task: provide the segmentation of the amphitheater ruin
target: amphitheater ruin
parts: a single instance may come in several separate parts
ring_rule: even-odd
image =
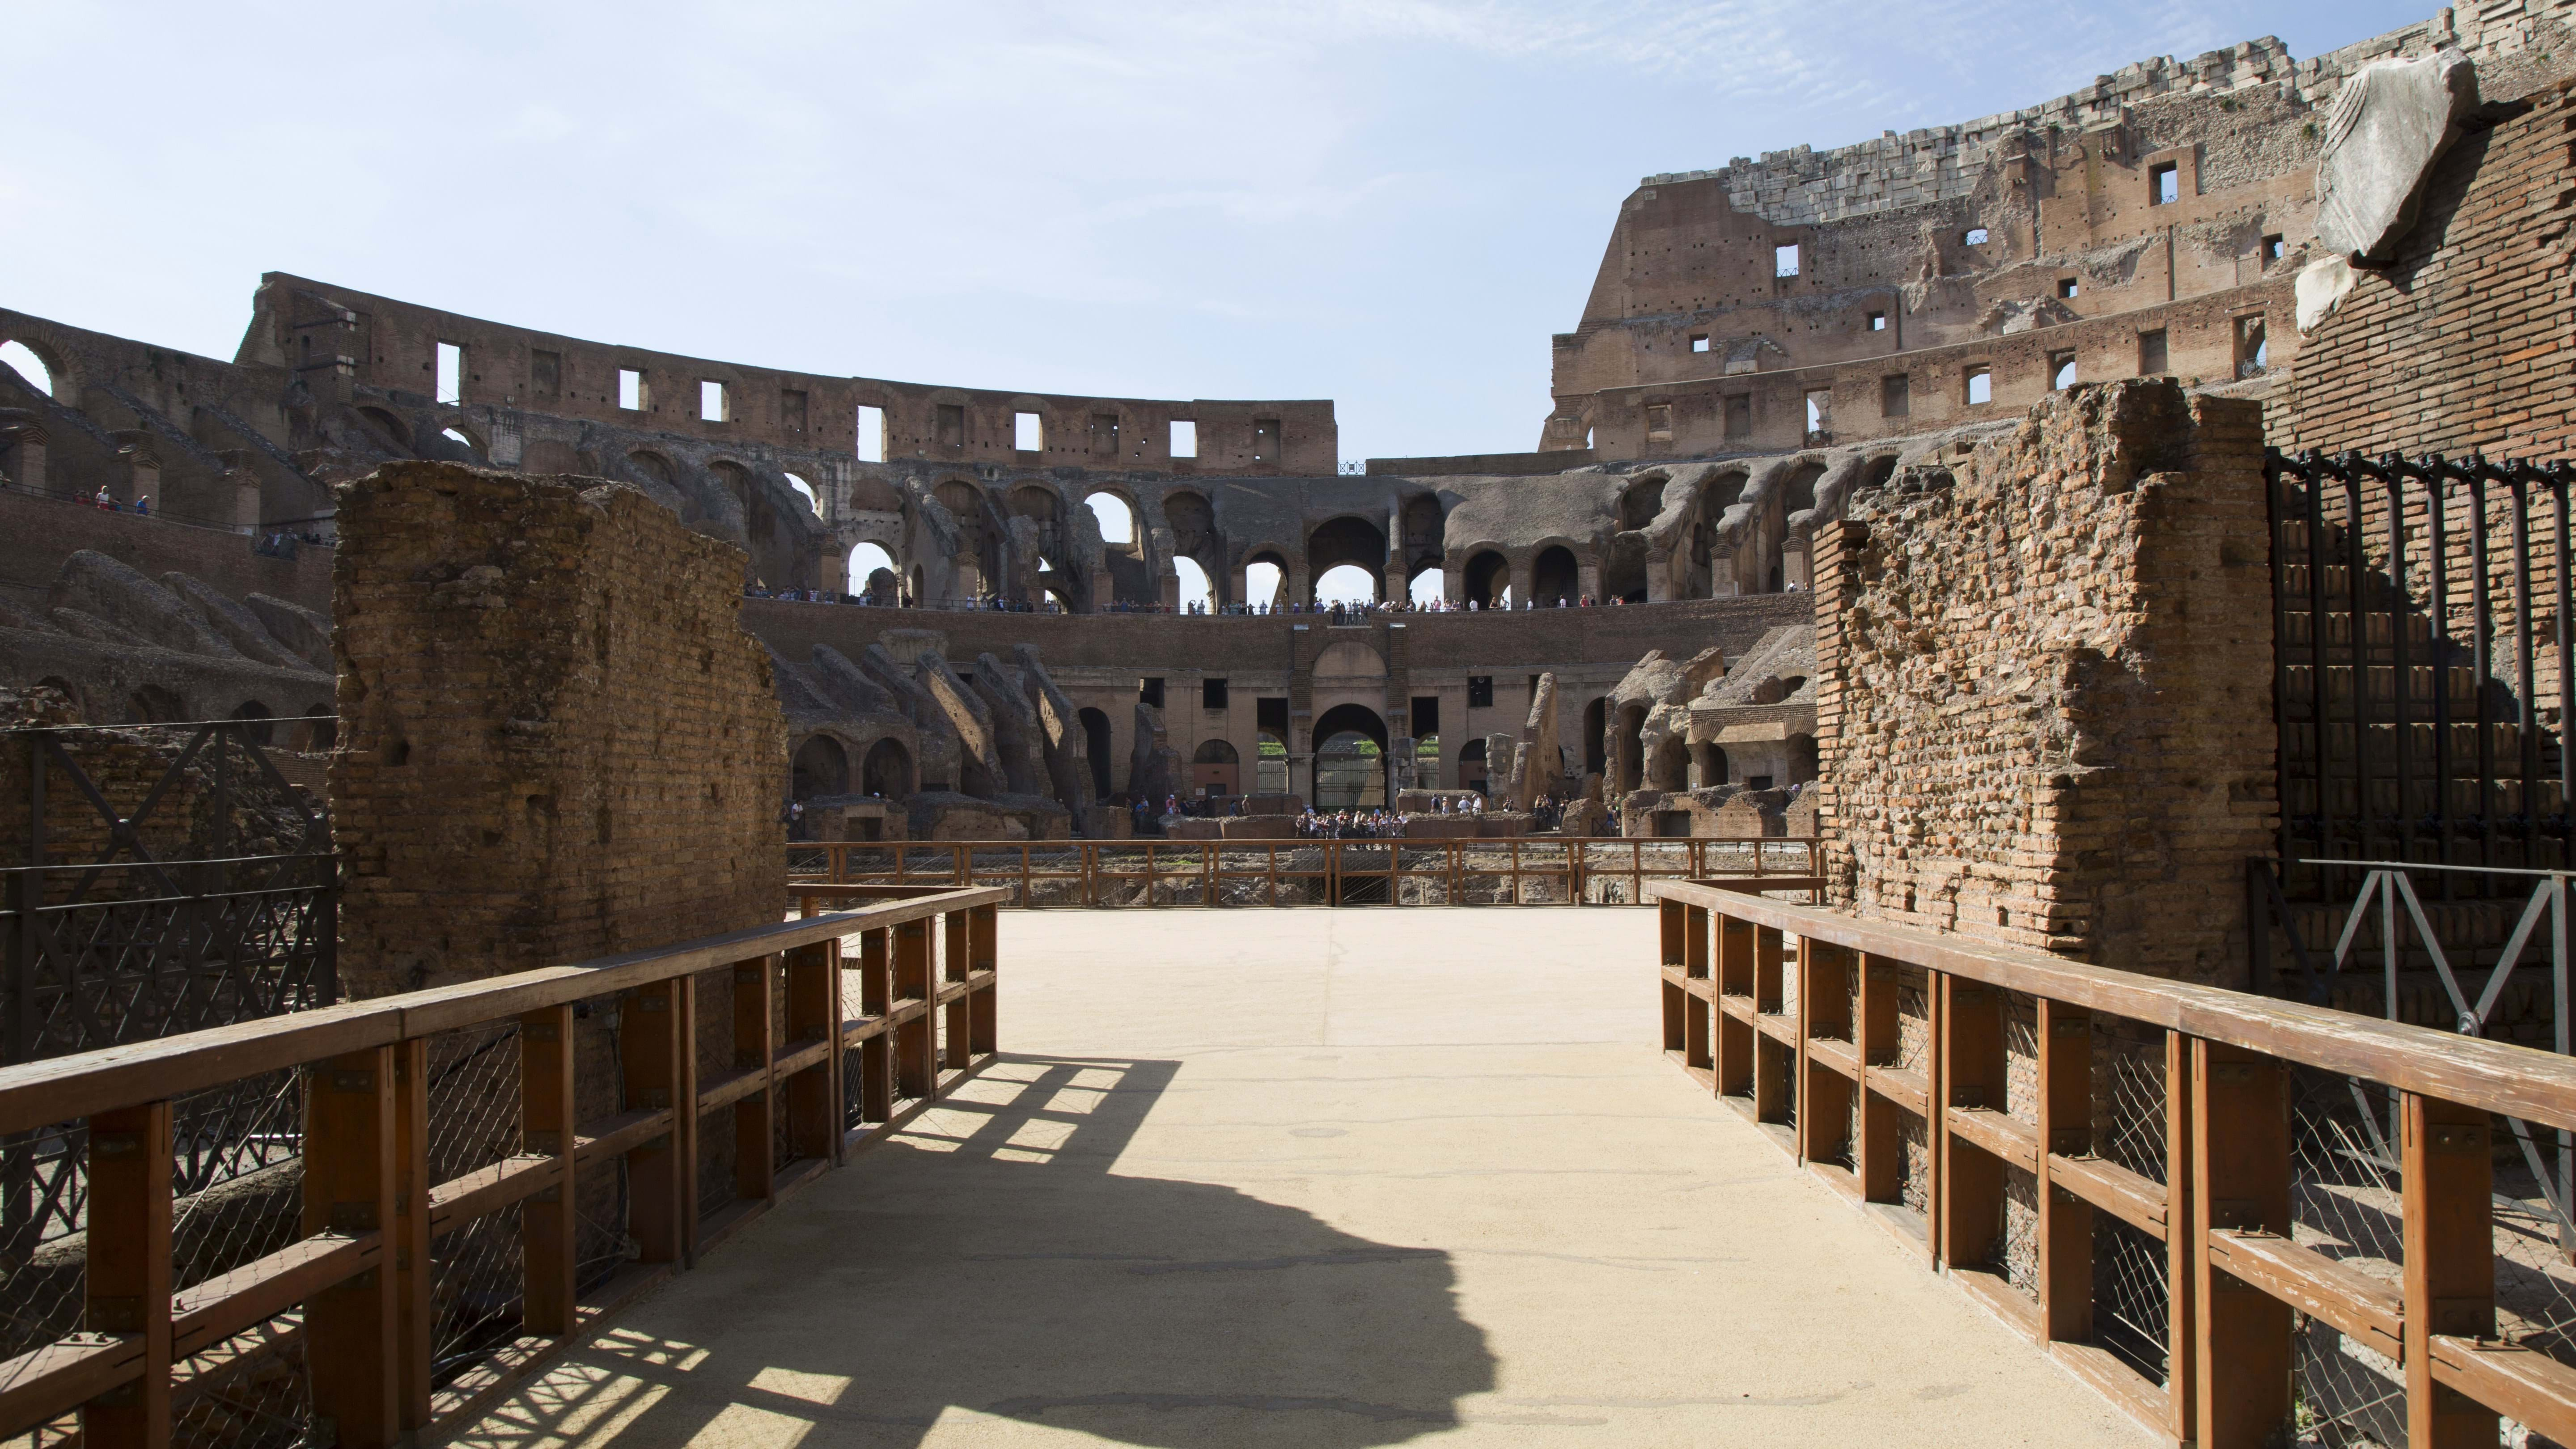
[[[1644,178],[1622,203],[1523,450],[1346,460],[1333,401],[1075,397],[770,369],[557,335],[275,272],[228,362],[0,309],[0,1213],[0,1441],[33,1448],[794,1441],[813,1425],[892,1445],[1004,1420],[1147,1444],[1389,1444],[1436,1430],[1614,1425],[1634,1443],[1895,1434],[1917,1443],[2576,1444],[2576,756],[2562,741],[2576,702],[2576,0],[2480,0],[2307,60],[2272,39],[2135,64],[2023,110]],[[1999,1360],[1805,1205],[1819,1183],[2041,1354]],[[754,1232],[788,1192],[909,1131],[877,1194]],[[1153,916],[1042,907],[1511,906],[1577,910]],[[1704,1174],[1718,1129],[1782,1148],[1786,1174]],[[850,1284],[845,1221],[909,1246],[818,1307],[805,1280]],[[1714,1121],[1639,1105],[1622,1051],[1653,1038],[1658,1084]],[[1585,1367],[1643,1322],[1672,1326],[1691,1354]],[[851,1305],[898,1281],[948,1337]],[[1131,1357],[1190,1381],[1123,1388]]]

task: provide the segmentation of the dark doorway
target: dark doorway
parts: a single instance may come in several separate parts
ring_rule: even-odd
[[[1104,799],[1113,792],[1111,759],[1112,735],[1110,721],[1104,712],[1096,708],[1085,707],[1079,711],[1079,718],[1085,737],[1088,758],[1096,798]]]

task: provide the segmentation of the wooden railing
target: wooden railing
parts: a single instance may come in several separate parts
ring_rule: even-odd
[[[1659,839],[1498,837],[1459,840],[1373,839],[1248,841],[826,842],[788,845],[791,876],[821,881],[1001,887],[1018,907],[1645,904],[1647,882],[1727,876],[1814,876],[1818,870],[1814,840],[1805,838]]]
[[[2072,963],[2040,953],[1857,919],[1706,884],[1654,882],[1661,909],[1662,1042],[1677,1063],[1965,1289],[2165,1438],[2217,1449],[2281,1442],[2371,1442],[2437,1449],[2498,1443],[2500,1417],[2559,1442],[2576,1442],[2576,1290],[2564,1183],[2550,1183],[2531,1138],[2576,1127],[2576,1060],[2331,1010]]]
[[[81,1437],[84,1449],[281,1442],[375,1449],[477,1413],[580,1329],[696,1258],[777,1200],[934,1099],[997,1049],[995,912],[1003,894],[987,888],[898,899],[620,957],[344,1005],[0,1069],[0,1190],[27,1194],[49,1227],[0,1258],[0,1320],[19,1336],[0,1365],[0,1439]],[[216,1101],[284,1104],[257,1122],[207,1111]],[[841,958],[843,937],[861,938],[856,961]]]

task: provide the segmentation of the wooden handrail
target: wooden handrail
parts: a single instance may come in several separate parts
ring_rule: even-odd
[[[890,1131],[996,1053],[997,911],[1007,891],[950,888],[652,949],[0,1069],[0,1135],[83,1123],[61,1170],[86,1169],[86,1233],[80,1236],[89,1335],[27,1346],[0,1365],[0,1438],[16,1436],[77,1406],[92,1449],[166,1444],[175,1402],[206,1384],[172,1365],[243,1333],[301,1340],[315,1410],[351,1449],[389,1449],[406,1434],[455,1420],[517,1381],[600,1316],[677,1270],[868,1137]],[[264,1258],[216,1264],[210,1276],[174,1295],[173,1100],[204,1088],[301,1068],[301,1234]],[[430,1304],[437,1290],[432,1238],[507,1209],[520,1213],[522,1338],[433,1392]],[[620,1158],[638,1260],[601,1285],[576,1282],[574,1187]],[[433,1081],[433,1038],[493,1026],[515,1033],[516,1100],[477,1077],[450,1094]],[[478,1126],[505,1155],[436,1182],[428,1136],[442,1106],[490,1114]],[[710,1213],[695,1181],[702,1118],[730,1112],[737,1146],[730,1203]],[[732,1069],[701,1071],[697,1005],[715,990],[731,992]],[[604,1048],[618,1060],[616,1101],[577,1106],[575,1052]],[[615,1034],[580,1032],[578,1003],[617,997]],[[853,965],[839,951],[853,935],[865,943]]]
[[[0,1068],[0,1133],[26,1131],[140,1101],[164,1098],[311,1061],[491,1021],[841,937],[934,917],[962,908],[1002,904],[1008,892],[997,888],[964,888],[568,965],[369,1000]]]
[[[2520,1237],[2493,1224],[2498,1116],[2576,1128],[2576,1062],[2557,1054],[2196,984],[2174,982],[1769,898],[1781,880],[1657,881],[1662,1047],[1701,1087],[1768,1129],[1771,1140],[2162,1439],[2213,1449],[2259,1449],[2292,1412],[2299,1314],[2341,1333],[2396,1367],[2383,1398],[2402,1404],[2406,1442],[2429,1449],[2495,1444],[2500,1414],[2552,1435],[2576,1425],[2576,1368],[2545,1353],[2555,1311],[2508,1303],[2499,1264]],[[2349,1245],[2377,1274],[2316,1244],[2305,1211],[2299,1164],[2352,1156],[2294,1109],[2300,1068],[2352,1082],[2393,1238]],[[2105,1216],[2125,1226],[2116,1294],[2162,1293],[2164,1339],[2137,1358],[2141,1318],[2124,1318],[2125,1350],[2101,1339],[2098,1315],[2132,1299],[2100,1301],[2096,1228]],[[2101,1139],[2095,1063],[2106,1044],[2134,1061],[2161,1059],[2161,1083],[2123,1109],[2132,1125]],[[2508,1306],[2543,1334],[2527,1348],[2495,1342]],[[2161,1129],[2146,1175],[2122,1162],[2149,1120]],[[2338,1414],[2332,1395],[2300,1405]]]
[[[2368,1078],[2398,1088],[2554,1127],[2576,1130],[2576,1057],[2289,1001],[2098,967],[2004,944],[1984,943],[1691,882],[1651,881],[1648,896],[1722,912],[1731,918],[1990,985],[2107,1013],[2318,1069]]]

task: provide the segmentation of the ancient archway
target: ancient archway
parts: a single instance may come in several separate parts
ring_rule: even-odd
[[[1322,810],[1375,808],[1386,803],[1384,753],[1389,737],[1384,720],[1374,711],[1360,704],[1346,703],[1327,709],[1315,724],[1315,805]]]
[[[1086,707],[1079,710],[1078,718],[1085,735],[1088,760],[1093,779],[1095,797],[1105,800],[1113,792],[1111,755],[1113,738],[1111,724],[1105,712],[1095,707]]]
[[[865,794],[891,799],[899,798],[912,793],[913,765],[909,752],[899,740],[887,736],[873,744],[862,761],[862,787]]]
[[[1553,545],[1541,551],[1534,562],[1532,576],[1532,597],[1539,608],[1556,607],[1560,601],[1571,605],[1579,596],[1579,570],[1573,551],[1562,545]]]
[[[793,758],[791,790],[792,799],[803,800],[814,796],[845,794],[848,789],[848,755],[838,740],[826,735],[814,735],[798,746]]]
[[[1229,742],[1212,738],[1200,744],[1193,755],[1191,781],[1195,794],[1231,795],[1240,793],[1239,754]]]

